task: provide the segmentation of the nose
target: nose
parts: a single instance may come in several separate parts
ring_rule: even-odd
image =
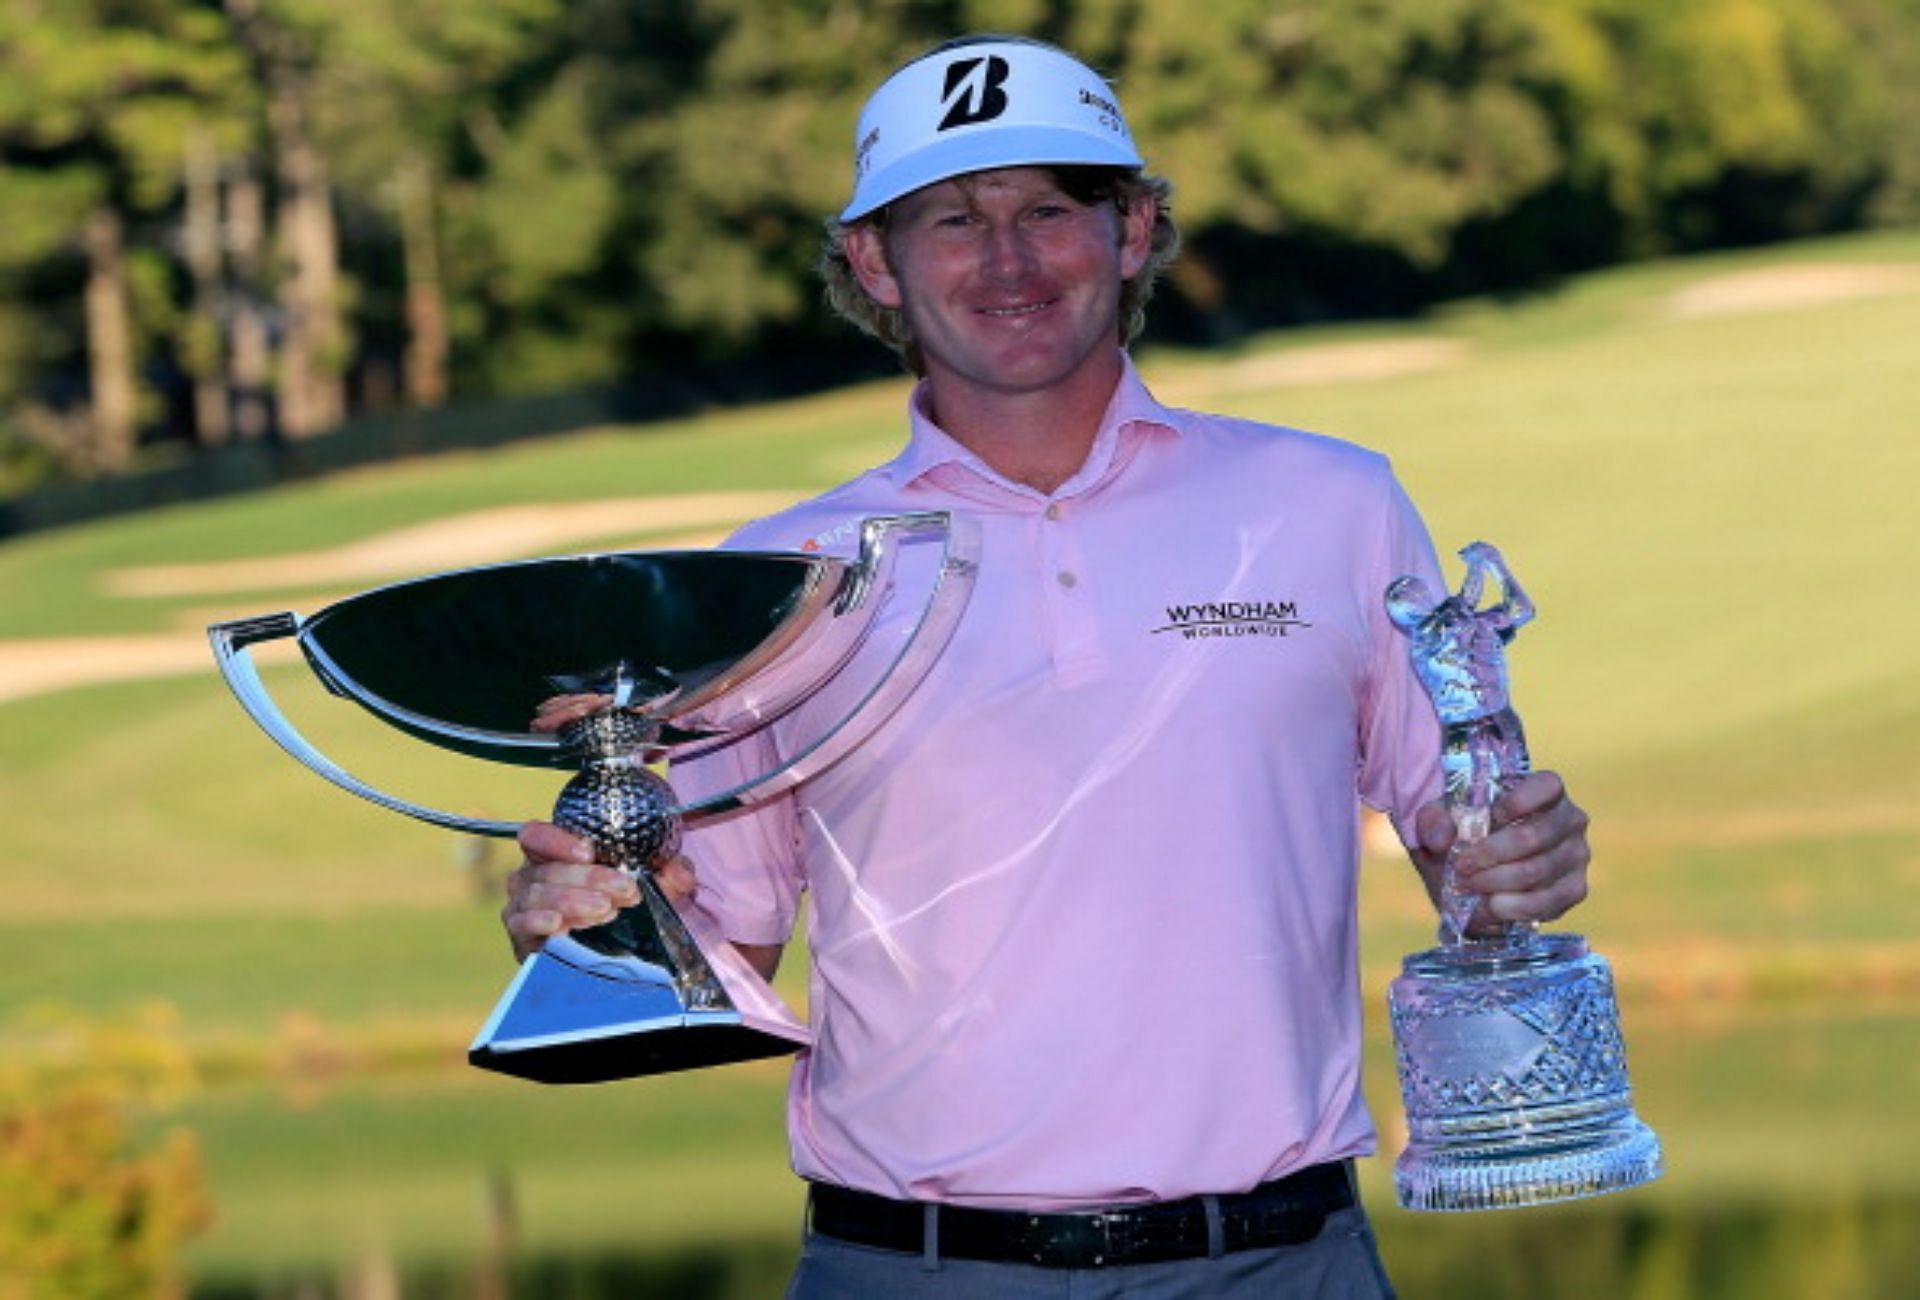
[[[1017,223],[996,223],[989,228],[981,247],[982,271],[989,278],[999,282],[1016,283],[1031,273],[1035,264],[1035,257],[1030,238]]]

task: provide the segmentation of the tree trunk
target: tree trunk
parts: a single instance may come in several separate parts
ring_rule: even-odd
[[[91,212],[84,226],[83,241],[89,265],[85,302],[91,394],[91,444],[87,456],[93,467],[110,472],[123,471],[131,462],[137,436],[135,359],[122,221],[118,212],[104,204]]]
[[[231,298],[231,344],[228,360],[228,382],[233,394],[233,433],[243,441],[264,438],[271,430],[270,392],[272,355],[264,286],[265,250],[265,201],[261,183],[246,161],[235,164],[227,185],[227,236],[234,282]]]
[[[414,154],[403,166],[398,187],[406,282],[407,348],[405,358],[405,386],[408,403],[418,409],[439,406],[448,398],[450,345],[435,222],[437,195],[431,167],[425,158]]]
[[[344,417],[345,338],[338,299],[338,245],[325,164],[308,133],[305,88],[292,70],[275,72],[271,105],[280,182],[279,233],[289,269],[281,292],[284,318],[280,373],[280,423],[290,439],[308,438],[336,427]]]
[[[219,154],[209,131],[196,127],[189,140],[185,170],[184,256],[193,282],[192,308],[185,354],[186,367],[193,379],[195,428],[202,445],[224,444],[231,436],[227,389],[224,380],[223,298],[220,214]]]

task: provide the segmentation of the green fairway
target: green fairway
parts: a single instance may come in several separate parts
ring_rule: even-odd
[[[484,1195],[489,1179],[510,1179],[526,1245],[546,1251],[617,1244],[657,1249],[679,1242],[772,1236],[790,1228],[797,1209],[797,1185],[785,1168],[779,1095],[785,1066],[773,1062],[702,1074],[661,1077],[638,1086],[555,1089],[473,1071],[348,1084],[337,1091],[300,1095],[264,1086],[209,1095],[185,1113],[207,1145],[215,1185],[230,1188],[222,1234],[207,1258],[221,1267],[320,1264],[369,1242],[410,1255],[462,1257],[479,1245],[485,1228]]]
[[[466,1270],[487,1250],[490,1200],[506,1199],[523,1260],[663,1258],[709,1248],[736,1262],[770,1256],[774,1277],[794,1252],[799,1186],[785,1170],[780,1115],[781,1066],[766,1063],[610,1087],[556,1090],[472,1073],[434,1073],[308,1089],[254,1086],[205,1095],[174,1117],[200,1132],[224,1212],[221,1230],[197,1255],[203,1276],[236,1280],[324,1272],[330,1262],[383,1254],[424,1272]],[[1364,1161],[1361,1171],[1388,1261],[1409,1294],[1512,1297],[1532,1295],[1773,1298],[1881,1296],[1913,1260],[1911,1242],[1892,1225],[1920,1201],[1920,1181],[1907,1157],[1920,1132],[1908,1106],[1913,1015],[1905,1008],[1753,1016],[1627,1004],[1640,1109],[1664,1137],[1671,1173],[1635,1196],[1500,1215],[1425,1217],[1391,1209],[1388,1160]],[[1388,1047],[1376,1018],[1369,1046],[1368,1091],[1391,1142],[1397,1115]],[[1836,1290],[1802,1289],[1835,1262],[1834,1232],[1853,1241]],[[1763,1238],[1772,1266],[1756,1271],[1742,1240]],[[1668,1290],[1641,1291],[1650,1267],[1669,1273]],[[1566,1257],[1589,1254],[1595,1273],[1563,1267]]]
[[[1468,303],[1413,325],[1279,335],[1229,354],[1147,353],[1141,369],[1167,400],[1333,433],[1389,453],[1447,553],[1480,536],[1503,547],[1541,611],[1513,649],[1515,692],[1539,765],[1561,769],[1595,817],[1594,897],[1577,918],[1628,989],[1636,1082],[1677,1157],[1675,1179],[1650,1193],[1704,1205],[1792,1170],[1831,1197],[1912,1196],[1911,1009],[1920,988],[1919,607],[1904,596],[1920,521],[1907,499],[1920,479],[1920,232],[1628,268],[1515,303]],[[39,1039],[24,1011],[53,1004],[104,1017],[156,1000],[178,1009],[184,1037],[233,1080],[193,1099],[183,1117],[202,1134],[222,1214],[202,1257],[215,1269],[268,1277],[278,1261],[340,1259],[368,1243],[422,1257],[471,1254],[490,1171],[510,1169],[528,1250],[692,1241],[726,1205],[727,1233],[780,1243],[793,1201],[781,1164],[776,1067],[564,1095],[445,1070],[510,973],[491,882],[513,857],[352,800],[297,767],[246,721],[208,665],[195,673],[72,688],[0,702],[0,818],[7,827],[0,1047],[30,1055]],[[374,581],[340,579],[324,553],[452,515],[511,506],[745,491],[800,495],[890,456],[906,386],[894,381],[794,402],[412,462],[0,543],[0,651],[40,637],[192,636],[210,618],[315,605]],[[411,798],[510,819],[544,810],[559,782],[552,773],[500,771],[400,739],[284,665],[268,673],[300,725],[347,766]],[[1401,953],[1431,940],[1431,914],[1404,863],[1373,855],[1363,876],[1364,964],[1375,997]],[[125,571],[292,556],[292,579],[129,595]],[[654,543],[689,531],[639,512],[547,550]],[[330,1061],[321,1092],[284,1092],[291,1060]],[[1384,1122],[1397,1108],[1377,1041],[1371,1094]]]
[[[105,588],[107,574],[120,567],[279,555],[352,542],[383,531],[489,507],[714,490],[806,490],[887,458],[899,406],[899,384],[883,384],[772,407],[754,408],[636,429],[601,430],[512,447],[486,455],[459,452],[208,503],[170,508],[7,542],[0,550],[0,586],[9,596],[0,609],[0,637],[152,631],[175,625],[197,609],[194,599],[115,599]],[[644,529],[621,540],[644,542]]]

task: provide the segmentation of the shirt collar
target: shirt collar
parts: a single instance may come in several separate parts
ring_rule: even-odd
[[[1059,497],[1071,496],[1104,479],[1114,469],[1125,433],[1154,426],[1178,433],[1184,429],[1177,413],[1157,402],[1141,380],[1129,354],[1122,352],[1122,371],[1083,466],[1052,495]],[[881,472],[901,488],[951,465],[975,476],[1029,495],[1034,490],[1010,482],[935,423],[928,411],[928,387],[923,380],[909,398],[910,439],[900,455],[881,468]]]

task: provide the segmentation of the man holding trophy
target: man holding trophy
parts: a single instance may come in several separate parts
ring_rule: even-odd
[[[1358,804],[1390,813],[1434,899],[1450,879],[1475,936],[1561,915],[1586,894],[1586,819],[1551,773],[1516,774],[1496,797],[1485,837],[1455,854],[1455,820],[1441,802],[1441,729],[1381,593],[1407,575],[1445,590],[1426,531],[1380,456],[1331,439],[1160,405],[1140,382],[1124,349],[1177,242],[1166,184],[1145,171],[1110,85],[1061,50],[1014,37],[950,42],[900,69],[875,92],[857,126],[853,198],[831,227],[824,267],[836,307],[897,350],[918,377],[898,458],[734,537],[740,550],[848,553],[865,517],[935,510],[971,518],[980,528],[979,570],[965,618],[912,696],[857,751],[795,790],[695,829],[655,880],[769,978],[809,893],[811,1048],[796,1062],[788,1115],[796,1170],[810,1183],[810,1232],[794,1295],[1062,1295],[1361,1296],[1390,1295],[1349,1167],[1376,1142],[1361,1095],[1356,903]],[[639,898],[633,879],[551,824],[529,823],[503,919],[518,954],[611,918]],[[723,789],[841,703],[825,691],[759,733],[753,753],[690,759],[670,774],[681,794]]]

